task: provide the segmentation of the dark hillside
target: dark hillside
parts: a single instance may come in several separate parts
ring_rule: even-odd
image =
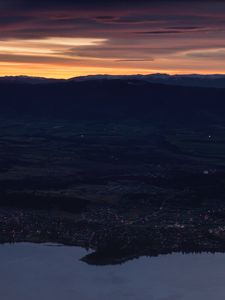
[[[225,113],[225,89],[173,86],[149,83],[137,80],[100,80],[102,79],[79,82],[59,82],[55,83],[30,85],[32,84],[0,83],[0,89],[1,95],[0,102],[1,114],[20,115],[28,115],[40,117],[66,117],[90,119],[123,118],[136,118],[149,119],[173,124],[175,122],[204,122],[204,124],[220,119],[224,119]]]

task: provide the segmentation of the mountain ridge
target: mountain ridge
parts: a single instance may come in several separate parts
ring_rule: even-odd
[[[66,81],[43,84],[20,84],[0,82],[0,116],[11,115],[19,118],[22,116],[51,118],[58,117],[87,120],[105,120],[128,119],[132,118],[154,122],[161,123],[165,125],[174,124],[189,124],[194,123],[200,126],[211,125],[221,121],[225,123],[225,89],[210,88],[167,85],[159,83],[154,83],[141,80],[99,79],[98,80],[70,81]]]
[[[154,74],[150,74],[144,75],[140,74],[128,75],[113,75],[101,74],[82,76],[72,77],[68,79],[62,79],[39,77],[35,77],[23,75],[19,76],[6,76],[0,77],[0,82],[10,83],[31,84],[44,84],[48,83],[71,82],[91,81],[96,80],[139,80],[152,83],[157,83],[171,85],[200,87],[204,87],[225,88],[225,74],[210,74],[206,75],[196,74],[182,74],[172,75],[160,73],[156,73]]]

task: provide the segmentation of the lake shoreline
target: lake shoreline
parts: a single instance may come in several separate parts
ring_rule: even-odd
[[[190,253],[199,252],[225,252],[225,236],[223,227],[215,220],[199,225],[187,224],[182,226],[177,224],[171,225],[160,224],[156,224],[153,220],[143,225],[122,223],[115,226],[110,225],[107,218],[108,225],[99,219],[99,224],[94,223],[89,214],[89,220],[84,218],[84,215],[67,213],[58,211],[52,212],[42,210],[29,210],[9,208],[2,208],[0,211],[0,243],[16,243],[21,242],[44,243],[54,243],[71,246],[79,246],[93,251],[82,259],[85,263],[96,265],[119,264],[131,259],[143,256],[157,256],[161,254],[168,254],[176,252]]]

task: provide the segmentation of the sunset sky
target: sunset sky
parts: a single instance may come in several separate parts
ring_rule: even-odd
[[[220,0],[166,0],[148,1],[86,0],[80,1],[58,0],[42,0],[38,1],[26,0],[0,0],[0,76],[9,75],[26,75],[62,78],[91,74],[117,74],[178,73],[225,73],[225,1]]]

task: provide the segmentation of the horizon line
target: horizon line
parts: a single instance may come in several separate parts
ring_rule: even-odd
[[[118,74],[100,73],[83,75],[79,75],[65,78],[61,77],[53,77],[43,76],[27,75],[23,74],[19,75],[1,75],[0,78],[23,78],[21,77],[28,78],[45,79],[50,80],[68,80],[78,78],[92,77],[103,76],[108,77],[106,76],[113,77],[125,77],[140,76],[147,77],[145,76],[161,75],[173,77],[178,76],[200,76],[204,77],[211,76],[225,76],[225,72],[223,73],[167,73],[153,72],[155,73],[140,74],[142,73],[126,74]]]

